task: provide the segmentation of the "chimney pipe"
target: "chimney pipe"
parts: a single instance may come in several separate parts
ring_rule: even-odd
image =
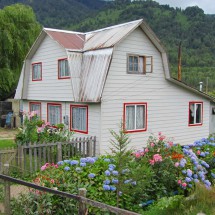
[[[203,82],[199,82],[199,86],[200,84],[199,89],[202,93],[203,86]]]

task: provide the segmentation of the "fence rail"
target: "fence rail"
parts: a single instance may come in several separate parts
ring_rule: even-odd
[[[6,195],[10,195],[10,188],[9,184],[10,182],[26,186],[30,188],[36,189],[40,191],[51,193],[60,196],[75,200],[79,202],[79,215],[84,215],[88,214],[87,211],[87,207],[85,206],[89,205],[97,208],[104,209],[115,214],[130,215],[140,215],[137,213],[133,212],[112,206],[96,201],[89,199],[85,197],[86,193],[86,192],[85,188],[83,188],[79,189],[79,195],[76,195],[56,190],[45,187],[39,186],[35,184],[21,180],[5,175],[0,174],[0,179],[4,180],[5,189],[5,193]],[[10,202],[10,196],[5,196],[4,200],[5,200],[4,204],[9,208],[6,208],[6,212],[10,213]]]
[[[86,138],[74,138],[67,142],[43,143],[42,144],[38,143],[30,143],[18,146],[17,148],[4,150],[0,150],[0,173],[4,172],[3,171],[3,166],[5,163],[12,164],[19,167],[22,171],[22,173],[26,172],[30,172],[37,171],[40,167],[46,163],[55,163],[62,160],[68,159],[74,156],[79,155],[83,157],[88,157],[95,156],[96,152],[96,137],[88,137]]]

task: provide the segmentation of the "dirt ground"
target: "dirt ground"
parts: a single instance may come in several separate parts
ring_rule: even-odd
[[[0,129],[0,139],[14,139],[16,134],[17,134],[18,130],[16,129],[1,128]]]

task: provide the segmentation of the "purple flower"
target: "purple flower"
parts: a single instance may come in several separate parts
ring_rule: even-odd
[[[191,178],[187,177],[186,176],[185,181],[188,183],[192,181]]]
[[[87,161],[87,159],[85,158],[81,158],[80,161],[82,163],[86,163]]]
[[[112,161],[108,158],[104,158],[104,161],[106,162],[110,162]]]
[[[215,174],[213,173],[211,173],[212,177],[215,178]]]
[[[105,185],[109,185],[110,184],[110,180],[106,179],[104,182]]]
[[[114,184],[118,184],[118,179],[112,179],[112,183]]]
[[[71,168],[67,166],[63,169],[66,171],[69,171],[70,169]]]
[[[62,161],[58,161],[60,162],[57,162],[58,167],[59,166],[64,164],[64,162]]]
[[[117,190],[116,189],[116,187],[114,186],[110,186],[110,190],[113,191]]]
[[[106,190],[110,190],[110,186],[108,185],[103,185],[103,189]]]
[[[69,164],[70,162],[70,160],[65,160],[62,162]]]
[[[87,157],[86,160],[86,162],[91,163],[91,164],[95,163],[95,159],[91,157]]]
[[[211,182],[209,180],[205,180],[204,183],[206,186],[210,187],[211,186]]]
[[[118,171],[114,171],[111,173],[115,176],[119,175],[118,174]]]
[[[95,176],[95,174],[93,173],[91,173],[89,174],[88,175],[89,178],[94,178]]]
[[[111,174],[109,170],[106,170],[105,173],[106,176],[110,176]]]
[[[111,171],[115,169],[116,166],[113,164],[109,164],[108,167],[109,165],[109,170],[112,169]]]
[[[189,169],[187,169],[187,176],[190,177],[192,176],[192,171]]]
[[[77,165],[79,162],[76,160],[72,160],[71,162],[70,160],[70,165]]]
[[[197,183],[200,181],[198,179],[194,179],[194,182]]]
[[[86,163],[82,162],[80,164],[81,167],[85,167],[86,165]]]
[[[136,181],[132,181],[131,184],[134,186],[136,186],[137,182],[136,184]]]
[[[131,179],[127,180],[126,181],[125,179],[124,184],[127,184],[131,182],[133,180]]]

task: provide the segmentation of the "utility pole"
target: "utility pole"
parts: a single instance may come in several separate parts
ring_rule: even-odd
[[[181,81],[182,76],[181,71],[181,42],[180,40],[178,51],[178,81]]]
[[[208,93],[208,85],[209,77],[206,77],[206,93]]]

